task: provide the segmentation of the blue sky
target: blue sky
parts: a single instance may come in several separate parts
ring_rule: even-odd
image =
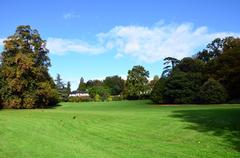
[[[28,0],[10,0],[1,2],[0,13],[0,41],[14,33],[16,26],[21,25],[30,25],[39,31],[43,39],[48,41],[47,45],[50,50],[50,57],[52,65],[50,69],[50,73],[54,78],[58,72],[65,81],[71,81],[73,89],[76,88],[81,76],[86,80],[91,79],[103,79],[105,76],[118,75],[125,77],[127,75],[127,71],[135,65],[143,65],[146,69],[150,71],[150,76],[160,75],[162,70],[162,59],[167,56],[171,56],[179,58],[186,56],[190,56],[200,50],[208,43],[216,37],[235,36],[240,36],[239,25],[240,27],[239,14],[240,1],[236,0],[221,1],[198,0],[200,1],[190,0],[113,0],[53,0],[49,1],[45,0],[38,1]]]

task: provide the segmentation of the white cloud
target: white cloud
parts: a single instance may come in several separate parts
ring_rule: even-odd
[[[96,34],[96,43],[91,44],[86,41],[79,40],[73,39],[51,38],[48,39],[47,45],[51,52],[55,54],[62,55],[73,52],[77,53],[90,54],[99,54],[109,52],[115,52],[115,58],[120,58],[124,56],[129,56],[138,60],[149,63],[158,61],[168,56],[174,57],[180,59],[187,56],[190,56],[196,53],[206,46],[209,42],[218,37],[223,38],[227,36],[240,36],[240,33],[226,32],[217,32],[213,33],[209,32],[207,26],[195,27],[192,23],[172,24],[164,24],[164,20],[155,24],[151,27],[138,26],[134,25],[130,26],[117,26],[113,28],[107,32]]]
[[[101,43],[107,50],[112,49],[116,49],[117,53],[116,57],[118,58],[124,56],[124,55],[131,56],[145,62],[155,62],[160,60],[165,57],[170,56],[175,57],[180,59],[186,56],[190,56],[194,53],[196,53],[196,49],[200,49],[217,37],[234,36],[239,36],[239,34],[233,33],[224,32],[214,33],[209,33],[208,28],[204,26],[196,28],[193,27],[193,24],[189,23],[179,24],[181,25],[172,24],[166,25],[162,23],[159,23],[153,27],[133,26],[119,26],[115,27],[106,33],[102,33],[98,34],[98,38]]]
[[[6,40],[4,38],[0,38],[0,47],[4,46],[3,45],[3,41]]]
[[[63,14],[63,18],[66,20],[73,19],[80,18],[80,15],[74,12],[70,12]]]
[[[73,52],[85,54],[99,54],[104,52],[104,48],[97,46],[91,45],[86,42],[79,40],[75,39],[71,39],[53,38],[48,38],[47,41],[47,47],[50,51],[51,53],[59,55],[64,55],[64,54]]]

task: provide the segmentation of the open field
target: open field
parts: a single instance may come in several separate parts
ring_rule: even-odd
[[[30,158],[34,157],[49,158],[53,157],[64,158],[72,158],[76,157],[83,158],[94,158],[98,157],[111,158],[127,158],[131,157],[140,158],[230,158],[240,158],[240,105],[177,106],[162,106],[149,104],[149,101],[124,101],[120,102],[107,102],[75,103],[61,103],[61,105],[53,109],[19,110],[0,110],[0,158]]]

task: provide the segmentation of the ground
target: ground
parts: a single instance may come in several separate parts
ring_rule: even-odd
[[[71,103],[61,103],[60,106],[50,109],[20,110],[0,110],[0,158],[48,158],[52,157],[65,158],[73,158],[77,157],[82,158],[183,158],[240,158],[240,105],[186,105],[176,106],[172,105],[168,106],[153,105],[148,101],[123,101],[119,102],[111,102]]]

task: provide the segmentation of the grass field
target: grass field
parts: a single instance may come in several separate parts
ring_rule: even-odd
[[[38,157],[45,158],[51,158],[55,157],[62,158],[94,158],[98,157],[103,158],[193,158],[240,158],[240,105],[175,106],[162,106],[149,104],[149,101],[122,101],[122,102],[80,103],[62,103],[57,107],[53,109],[21,110],[0,110],[0,158],[34,158]]]

